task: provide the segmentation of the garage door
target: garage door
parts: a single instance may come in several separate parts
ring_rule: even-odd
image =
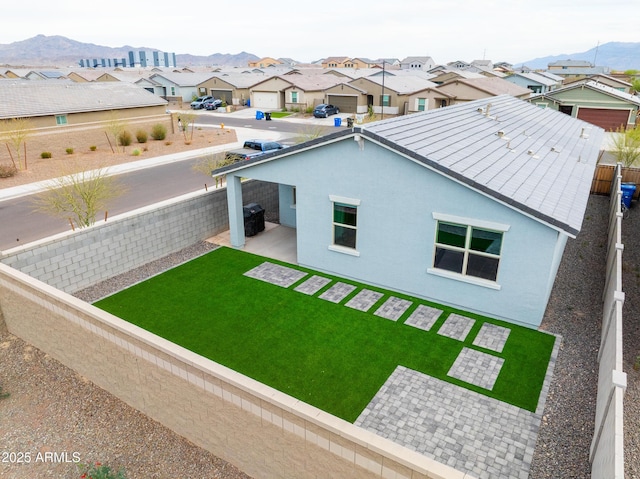
[[[617,130],[622,124],[626,128],[630,115],[630,110],[621,110],[589,108],[579,108],[577,116],[578,118],[603,128],[608,131]]]
[[[337,106],[341,112],[346,113],[357,113],[357,97],[353,96],[329,95],[328,98],[328,103]]]
[[[232,94],[232,90],[217,90],[211,89],[210,95],[217,99],[225,100],[227,103],[231,104],[233,96]]]
[[[275,109],[279,108],[278,101],[278,93],[272,92],[253,92],[252,105],[253,107],[265,109]]]

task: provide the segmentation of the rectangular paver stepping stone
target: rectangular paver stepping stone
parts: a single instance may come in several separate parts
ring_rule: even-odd
[[[442,313],[442,310],[424,305],[419,305],[411,314],[404,324],[428,331],[431,329]]]
[[[511,331],[511,329],[495,325],[488,323],[484,323],[478,333],[478,334],[473,342],[473,345],[498,352],[502,352]]]
[[[437,334],[461,341],[465,340],[472,327],[475,322],[473,319],[453,313],[449,315],[449,316],[439,330]]]
[[[448,373],[449,376],[480,387],[485,389],[492,390],[496,380],[504,363],[504,359],[482,352],[468,348],[463,348]]]
[[[374,314],[381,317],[395,321],[397,321],[407,309],[411,306],[412,302],[402,299],[395,297],[391,297],[385,301],[382,306],[377,309]]]
[[[366,289],[363,289],[347,302],[345,306],[362,311],[368,311],[384,294]]]
[[[268,262],[265,262],[260,265],[244,273],[243,275],[284,287],[288,287],[295,283],[302,278],[307,275],[307,273],[291,268]]]
[[[313,275],[313,276],[297,286],[294,290],[305,294],[312,295],[316,293],[326,285],[331,282],[331,280],[317,275]]]
[[[319,296],[319,298],[336,303],[338,303],[341,301],[355,289],[357,288],[352,285],[340,282],[339,281]]]

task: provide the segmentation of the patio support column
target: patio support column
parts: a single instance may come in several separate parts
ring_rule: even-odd
[[[242,192],[241,177],[227,175],[227,195],[229,218],[230,240],[232,248],[242,248],[245,243],[244,216],[243,215]]]

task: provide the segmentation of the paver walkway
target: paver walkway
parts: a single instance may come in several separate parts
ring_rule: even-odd
[[[559,347],[559,340],[556,340],[536,412],[533,413],[399,365],[358,418],[354,424],[477,478],[491,478],[498,477],[524,479],[528,477],[542,413]],[[464,347],[448,371],[450,377],[489,390],[493,388],[504,362],[500,355],[510,334],[510,329],[484,322],[473,340],[473,346],[487,351]],[[338,281],[331,285],[332,280],[318,275],[313,275],[293,288],[297,292],[313,295],[330,285],[318,298],[339,304],[355,291],[358,287]],[[290,287],[307,275],[294,269],[266,262],[244,274],[279,286]],[[465,341],[477,321],[453,312],[438,326],[437,334],[459,341]],[[411,313],[403,324],[428,331],[434,328],[444,311],[420,304]],[[395,321],[399,320],[412,305],[411,301],[390,296],[372,314]],[[366,289],[360,289],[343,306],[367,312],[385,295]]]

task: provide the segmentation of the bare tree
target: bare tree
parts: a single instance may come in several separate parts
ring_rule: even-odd
[[[191,142],[193,138],[193,133],[195,121],[197,117],[196,113],[188,112],[180,113],[178,118],[179,122],[182,126],[182,132],[184,137],[185,143]]]
[[[296,144],[302,143],[308,141],[318,138],[326,134],[326,127],[319,125],[306,125],[298,130],[294,140]]]
[[[26,146],[26,139],[31,135],[33,128],[32,122],[26,118],[13,118],[1,122],[0,130],[5,141],[10,154],[13,165],[19,170],[27,169]],[[15,153],[17,161],[13,158],[13,153]],[[11,144],[11,149],[8,148]]]
[[[120,117],[115,111],[110,111],[108,121],[106,126],[108,134],[110,133],[116,146],[116,147],[121,144],[120,138],[121,139],[126,130],[127,124]],[[109,138],[109,135],[107,135],[112,152],[115,153],[114,147]],[[125,150],[125,146],[123,143],[123,153]]]
[[[116,178],[108,174],[108,170],[104,168],[62,176],[51,181],[45,192],[37,197],[35,204],[36,210],[59,217],[68,218],[80,228],[91,226],[95,223],[97,213],[101,210],[105,210],[105,216],[110,201],[124,194],[125,190]]]

